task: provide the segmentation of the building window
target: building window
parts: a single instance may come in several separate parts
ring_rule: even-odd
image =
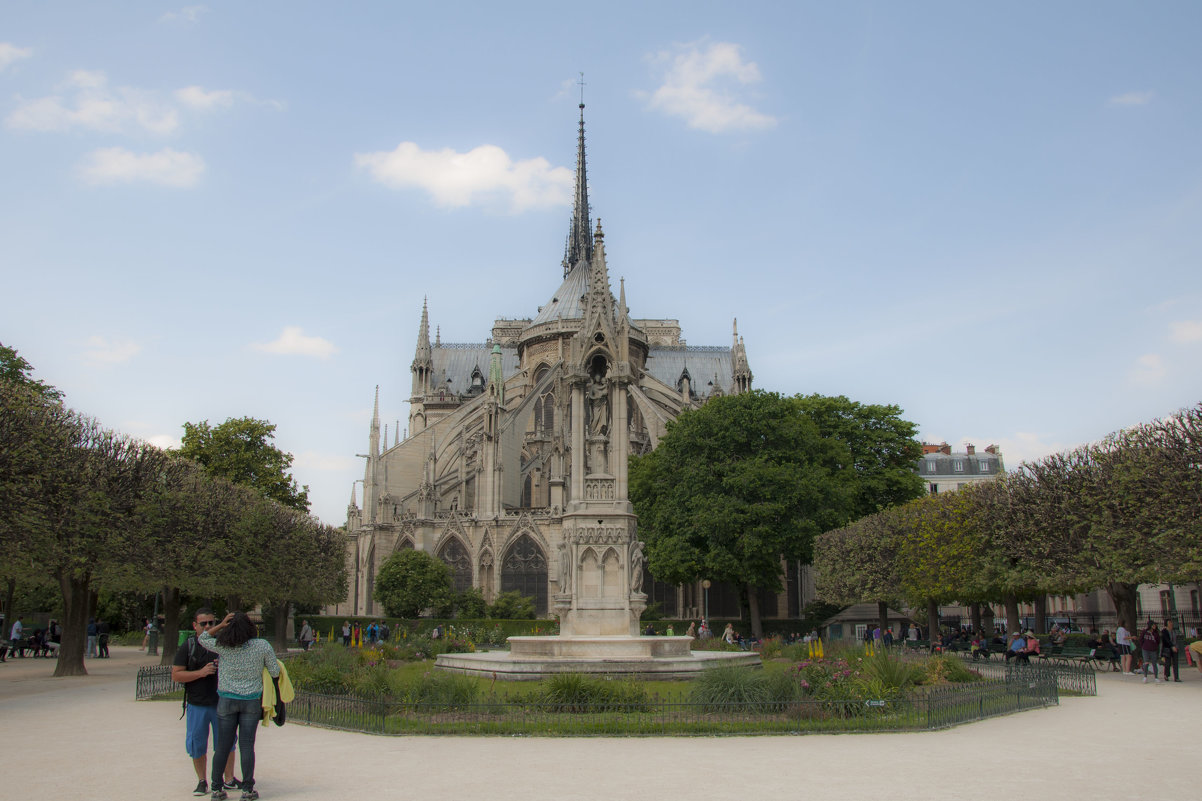
[[[963,460],[957,459],[952,461],[953,472],[964,472],[964,464]]]
[[[1190,590],[1190,603],[1192,616],[1197,618],[1200,614],[1199,594],[1199,590]]]
[[[982,459],[978,461],[979,473],[988,473],[990,470],[990,460],[986,459]]]
[[[1170,592],[1167,590],[1163,590],[1159,592],[1162,616],[1167,618],[1170,614],[1171,601]]]
[[[926,472],[933,474],[937,472],[937,464],[936,460],[931,459],[925,460]]]
[[[936,483],[931,483],[929,486],[929,491],[931,495],[937,494],[940,486]]]

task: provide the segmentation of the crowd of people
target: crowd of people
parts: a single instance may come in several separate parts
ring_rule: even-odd
[[[62,628],[56,619],[51,619],[46,627],[30,628],[25,626],[23,617],[18,615],[9,630],[9,637],[7,641],[0,640],[0,663],[6,662],[9,657],[56,657],[62,641]]]

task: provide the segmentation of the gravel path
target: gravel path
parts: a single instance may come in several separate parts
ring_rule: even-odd
[[[1021,796],[1087,799],[1201,798],[1194,760],[1202,727],[1202,675],[1187,667],[1182,684],[1142,684],[1138,678],[1099,673],[1099,697],[1063,699],[1057,708],[1027,712],[933,733],[767,737],[597,739],[380,737],[289,725],[258,730],[256,783],[264,801],[344,798],[521,801],[709,800],[795,798],[964,799],[1013,795],[1002,788],[1023,787]],[[53,661],[23,659],[0,664],[0,759],[4,764],[0,799],[101,797],[134,801],[190,798],[195,779],[185,752],[179,703],[133,701],[134,679],[138,665],[158,663],[133,647],[112,647],[112,660],[88,660],[88,677],[53,679]]]

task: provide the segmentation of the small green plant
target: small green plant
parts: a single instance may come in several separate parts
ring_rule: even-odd
[[[593,712],[616,709],[624,711],[641,711],[649,701],[646,689],[636,681],[617,681],[574,673],[553,675],[544,680],[530,700],[540,704],[554,705],[559,711],[578,712]]]
[[[703,705],[715,711],[719,711],[731,704],[755,704],[764,707],[770,707],[797,700],[801,695],[797,682],[785,673],[773,674],[734,665],[722,665],[705,670],[698,677],[689,694],[689,702]]]
[[[932,655],[926,662],[924,684],[951,683],[956,683],[976,681],[980,679],[980,675],[968,668],[960,658],[949,655]]]

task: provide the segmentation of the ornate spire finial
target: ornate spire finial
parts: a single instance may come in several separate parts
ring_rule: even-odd
[[[581,74],[581,95],[576,176],[576,183],[573,215],[563,267],[565,277],[578,262],[592,260],[593,246],[590,230],[587,187],[583,91],[583,74]]]

